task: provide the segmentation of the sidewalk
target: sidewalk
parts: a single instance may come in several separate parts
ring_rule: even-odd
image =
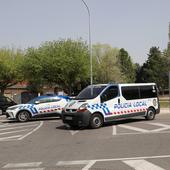
[[[160,114],[170,114],[170,108],[161,108],[160,110]]]

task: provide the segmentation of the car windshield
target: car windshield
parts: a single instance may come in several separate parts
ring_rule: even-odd
[[[107,85],[102,85],[98,86],[100,85],[95,86],[93,85],[94,86],[89,86],[87,87],[79,93],[79,95],[74,99],[83,100],[88,99],[92,99],[98,96],[106,86]],[[92,90],[92,94],[91,92]]]
[[[39,100],[38,96],[37,98],[35,98],[29,101],[28,104],[35,104],[35,102]]]

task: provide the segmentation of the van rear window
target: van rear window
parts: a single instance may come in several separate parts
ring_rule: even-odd
[[[120,88],[122,89],[122,93],[123,97],[127,100],[142,99],[149,98],[153,98],[157,97],[157,89],[155,85],[149,85],[147,86],[127,86]]]
[[[157,97],[157,91],[156,86],[141,86],[140,89],[140,94],[142,99],[145,98],[152,98]]]

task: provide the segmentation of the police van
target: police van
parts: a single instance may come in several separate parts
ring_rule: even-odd
[[[86,127],[89,126],[92,128],[98,128],[102,126],[106,122],[114,121],[114,120],[122,118],[128,118],[138,116],[142,116],[149,120],[153,120],[156,114],[160,113],[160,105],[159,103],[157,87],[155,83],[136,83],[134,84],[103,84],[91,85],[82,90],[78,96],[73,100],[67,103],[62,112],[62,117],[63,123],[67,124],[73,127],[82,126]]]

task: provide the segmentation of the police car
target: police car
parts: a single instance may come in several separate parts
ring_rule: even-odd
[[[114,120],[122,118],[128,118],[138,116],[142,116],[149,120],[153,120],[156,114],[160,113],[160,106],[158,96],[157,87],[155,83],[136,83],[132,84],[102,84],[92,85],[87,87],[83,90],[80,93],[76,98],[68,103],[63,110],[62,117],[63,123],[67,124],[71,126],[89,126],[93,128],[98,128],[102,126],[106,122],[114,121]]]
[[[29,102],[26,104],[21,104],[9,107],[6,111],[6,115],[8,119],[12,119],[17,120],[20,122],[25,122],[31,119],[32,118],[34,118],[42,116],[46,116],[50,115],[61,116],[61,113],[63,108],[70,100],[70,98],[66,96],[40,96],[38,97],[33,99]]]

